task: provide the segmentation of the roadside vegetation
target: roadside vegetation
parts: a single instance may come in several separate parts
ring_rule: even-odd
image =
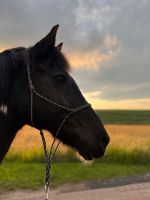
[[[71,183],[89,180],[102,180],[121,177],[140,175],[147,173],[150,173],[150,127],[148,119],[150,119],[150,111],[148,116],[146,111],[137,111],[137,116],[133,118],[133,113],[130,111],[120,111],[120,114],[116,111],[104,111],[100,113],[102,120],[106,123],[106,128],[110,136],[111,140],[110,144],[104,157],[91,163],[82,162],[76,153],[75,153],[69,148],[61,144],[54,161],[52,168],[52,186],[54,187],[62,184],[71,182]],[[45,165],[44,158],[41,140],[38,132],[36,129],[32,129],[28,126],[25,126],[22,130],[18,132],[17,136],[6,158],[0,167],[0,191],[22,188],[38,189],[43,186],[43,184]],[[45,131],[45,135],[49,147],[52,140],[49,133]],[[140,117],[139,112],[143,112],[141,119],[141,124],[139,119]],[[128,125],[133,119],[135,125]],[[144,125],[143,116],[145,119],[147,125]],[[124,120],[120,119],[123,115]],[[111,118],[108,117],[111,112]],[[126,114],[121,113],[126,112]]]

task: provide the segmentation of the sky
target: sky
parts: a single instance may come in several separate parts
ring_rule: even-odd
[[[93,107],[99,109],[150,109],[150,0],[126,0],[122,1],[118,0],[25,0],[0,0],[0,51],[10,48],[20,46],[28,47],[33,45],[49,32],[53,25],[58,24],[60,25],[57,37],[57,43],[64,42],[63,51],[72,66],[71,72],[83,93],[90,103],[92,103]]]

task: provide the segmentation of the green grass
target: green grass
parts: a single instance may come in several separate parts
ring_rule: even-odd
[[[66,183],[76,183],[81,181],[92,180],[104,180],[113,178],[130,176],[141,175],[146,173],[150,173],[150,152],[147,150],[146,152],[137,150],[126,150],[113,147],[108,149],[108,154],[104,157],[95,161],[95,162],[89,165],[86,165],[80,162],[74,154],[70,153],[67,155],[66,153],[64,156],[58,153],[52,166],[52,186],[54,187]],[[27,158],[18,155],[14,156],[9,155],[5,160],[0,167],[0,191],[9,190],[14,190],[20,188],[37,189],[43,186],[44,173],[45,169],[45,165],[42,154],[36,157],[32,154]]]
[[[66,183],[76,183],[84,180],[104,180],[116,177],[123,177],[133,175],[137,175],[146,173],[150,172],[150,168],[149,165],[124,164],[110,163],[104,163],[96,162],[91,165],[84,165],[78,162],[74,162],[64,163],[58,162],[60,163],[54,163],[52,169],[52,187],[57,186]],[[0,169],[0,191],[6,190],[14,190],[20,188],[37,189],[43,186],[44,168],[44,163],[25,162],[27,163],[21,162],[4,162]]]
[[[150,110],[118,110],[98,110],[95,112],[97,112],[101,119],[104,124],[134,124],[143,125],[150,124]]]
[[[43,163],[45,162],[43,149],[39,148],[41,149],[35,150],[30,150],[22,152],[9,152],[5,158],[5,161],[10,163],[11,162],[26,162]],[[71,149],[66,152],[68,153],[62,153],[58,150],[56,153],[55,158],[54,156],[54,161],[58,163],[61,162],[80,162],[76,155],[76,153]]]
[[[111,145],[107,149],[107,154],[103,157],[99,159],[96,160],[96,162],[109,163],[126,164],[130,165],[139,164],[144,165],[149,164],[150,166],[150,148],[145,149],[147,150],[136,148],[132,149],[122,148]],[[37,163],[37,164],[46,162],[45,161],[44,158],[43,150],[42,149],[40,150],[39,148],[39,152],[38,154],[34,151],[27,152],[29,151],[24,152],[24,154],[11,152],[7,155],[5,159],[5,163],[19,162],[22,163]],[[54,158],[54,163],[81,163],[81,162],[76,154],[71,150],[64,154],[60,153],[62,152],[57,152]]]
[[[111,163],[115,163],[119,165],[120,164],[127,164],[128,166],[133,164],[138,165],[148,165],[150,166],[150,149],[143,150],[137,149],[127,149],[119,148],[111,146],[108,150],[107,155],[100,159],[99,162]],[[149,168],[149,173],[150,171],[150,167]]]

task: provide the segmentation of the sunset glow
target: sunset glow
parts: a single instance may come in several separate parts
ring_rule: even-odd
[[[111,52],[110,52],[107,54],[101,54],[97,52],[87,53],[79,53],[75,52],[71,54],[69,58],[70,63],[72,67],[77,68],[87,68],[92,70],[97,68],[99,65],[99,67],[105,62],[106,62],[110,61],[113,57],[113,53]]]
[[[133,99],[128,100],[112,101],[103,100],[96,98],[92,98],[90,97],[86,94],[83,95],[86,97],[86,98],[92,105],[94,109],[120,109],[127,110],[129,109],[142,110],[140,109],[145,110],[149,110],[150,108],[150,99],[135,99],[137,100]]]

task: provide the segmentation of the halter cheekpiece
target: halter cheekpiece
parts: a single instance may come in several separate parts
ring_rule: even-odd
[[[54,145],[56,141],[57,136],[58,136],[65,125],[66,121],[70,118],[69,117],[78,112],[86,108],[90,107],[90,104],[87,103],[83,105],[76,108],[69,108],[59,104],[44,96],[37,91],[34,86],[32,81],[31,72],[31,67],[30,58],[32,58],[31,49],[29,48],[26,52],[27,69],[27,73],[28,83],[30,94],[30,118],[31,124],[34,128],[33,110],[33,103],[34,95],[47,102],[48,103],[53,105],[68,112],[64,118],[61,122],[57,130],[55,135],[51,146],[49,156],[47,150],[46,141],[42,130],[40,130],[40,133],[42,140],[44,150],[46,166],[45,173],[45,181],[44,179],[46,194],[46,199],[44,200],[49,200],[49,196],[48,198],[49,192],[49,187],[51,179],[51,164],[60,143],[60,139],[58,142],[55,148]]]

